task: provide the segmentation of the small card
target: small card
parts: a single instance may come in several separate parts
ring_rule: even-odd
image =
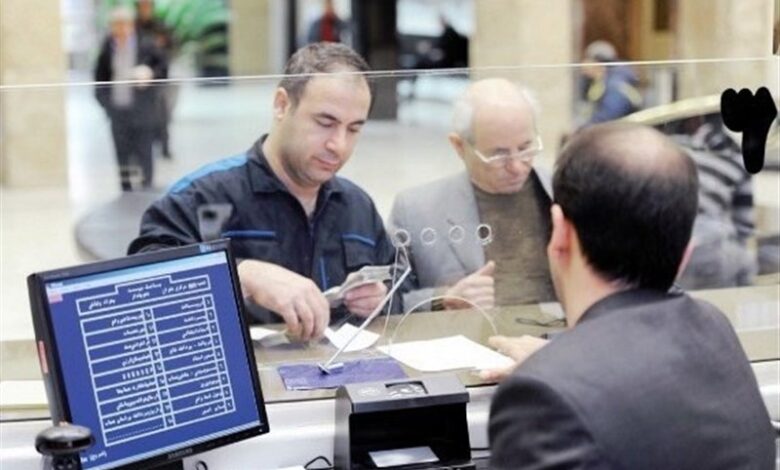
[[[438,462],[438,458],[429,446],[421,446],[415,447],[377,451],[370,451],[369,455],[377,468],[384,468],[397,466],[414,464]]]

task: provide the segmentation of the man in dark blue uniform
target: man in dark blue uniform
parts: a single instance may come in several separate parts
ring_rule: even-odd
[[[132,253],[189,244],[218,237],[231,237],[242,289],[254,318],[260,323],[284,320],[290,333],[304,340],[320,337],[331,320],[330,306],[322,291],[342,283],[348,274],[366,265],[384,265],[392,263],[394,252],[371,198],[351,181],[335,176],[350,157],[370,108],[372,95],[368,82],[363,74],[369,67],[362,58],[346,46],[333,43],[315,43],[298,50],[286,65],[284,78],[275,92],[273,104],[273,121],[270,132],[259,139],[246,153],[207,165],[176,183],[165,196],[153,204],[142,217],[140,236],[131,243],[128,252]],[[343,308],[334,311],[334,318],[347,315],[368,316],[386,294],[388,287],[378,282],[357,287],[345,295]]]

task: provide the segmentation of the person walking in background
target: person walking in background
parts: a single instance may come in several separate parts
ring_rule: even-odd
[[[142,41],[153,42],[164,56],[166,64],[163,74],[168,77],[168,65],[172,59],[174,47],[172,30],[162,21],[154,16],[154,0],[136,0],[136,20],[135,25],[137,33]],[[169,128],[178,92],[178,87],[170,82],[161,87],[158,96],[158,110],[159,114],[158,125],[154,130],[153,143],[159,143],[163,158],[170,159],[172,155],[170,150],[169,137]]]
[[[642,105],[642,96],[638,88],[638,79],[634,71],[628,65],[619,65],[609,64],[618,61],[617,53],[613,45],[606,41],[598,40],[590,44],[585,50],[584,61],[588,63],[582,66],[582,70],[585,80],[583,86],[585,106],[585,113],[581,119],[582,123],[580,127],[585,127],[598,123],[614,120],[632,113],[640,109]]]
[[[704,121],[692,135],[675,135],[674,139],[696,164],[700,182],[698,211],[693,230],[693,250],[690,261],[678,281],[679,285],[686,289],[717,288],[750,285],[758,269],[756,257],[748,248],[749,240],[754,236],[755,224],[752,177],[745,168],[740,147],[726,132],[720,115],[714,115]]]
[[[310,25],[307,37],[307,43],[324,42],[344,42],[344,34],[349,30],[346,22],[339,18],[335,11],[333,0],[324,0],[324,13]]]
[[[468,67],[469,62],[468,60],[469,38],[456,30],[444,15],[440,15],[439,20],[442,27],[442,32],[438,40],[438,46],[442,53],[442,57],[438,68],[451,68]]]
[[[125,7],[118,7],[110,13],[110,34],[103,42],[94,73],[95,82],[121,82],[97,84],[95,93],[97,100],[106,112],[111,122],[111,129],[114,142],[122,191],[133,190],[134,175],[140,171],[140,178],[143,189],[151,187],[153,179],[152,144],[154,132],[159,120],[158,104],[158,87],[152,85],[149,81],[166,77],[167,65],[164,57],[154,43],[145,40],[136,33],[133,11]]]

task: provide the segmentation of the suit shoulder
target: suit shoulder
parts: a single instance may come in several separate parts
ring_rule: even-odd
[[[400,191],[396,196],[396,200],[405,202],[410,201],[417,203],[424,201],[426,205],[437,204],[443,199],[448,197],[455,191],[460,191],[469,187],[470,183],[468,177],[463,171],[455,174],[447,176]]]
[[[604,468],[608,466],[603,453],[577,407],[576,403],[567,398],[565,391],[546,380],[519,368],[499,386],[491,404],[489,427],[489,436],[491,443],[491,468],[547,468],[553,460],[563,468]]]

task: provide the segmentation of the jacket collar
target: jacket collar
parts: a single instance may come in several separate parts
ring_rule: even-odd
[[[269,134],[263,134],[252,146],[247,152],[247,156],[250,163],[248,166],[249,176],[251,187],[254,193],[269,193],[280,192],[291,193],[288,189],[276,175],[270,165],[262,149],[263,143]],[[341,193],[343,189],[338,177],[334,177],[321,186],[318,199],[322,199],[327,200],[331,194],[337,194]]]
[[[657,302],[684,295],[681,291],[677,292],[666,292],[650,289],[642,289],[638,288],[621,291],[611,294],[601,299],[589,307],[580,318],[576,326],[584,322],[589,321],[615,313],[625,309],[640,305],[644,305]]]

